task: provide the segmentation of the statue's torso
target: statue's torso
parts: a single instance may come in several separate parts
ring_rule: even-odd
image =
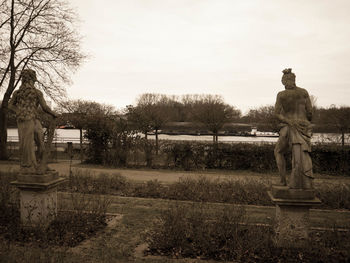
[[[281,92],[280,93],[280,97],[279,95],[281,105],[283,110],[283,114],[289,119],[303,121],[308,121],[307,117],[307,113],[306,106],[308,96],[306,91],[304,89],[298,88],[294,88],[296,89],[287,89]]]
[[[17,92],[16,97],[16,105],[18,109],[17,114],[17,120],[20,121],[26,121],[35,119],[37,116],[37,111],[39,103],[38,95],[37,92],[38,92],[34,87],[28,86],[21,86]]]

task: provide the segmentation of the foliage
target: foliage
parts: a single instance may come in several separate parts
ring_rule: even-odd
[[[10,185],[10,182],[16,178],[16,172],[0,172],[0,190],[1,188],[0,195],[0,234],[7,232],[11,228],[11,224],[14,223],[18,224],[19,208],[19,191],[15,188]]]
[[[87,153],[87,163],[98,163],[117,166],[125,166],[127,163],[127,155],[135,140],[140,138],[135,134],[135,130],[130,127],[129,122],[122,117],[118,116],[116,112],[113,111],[113,107],[108,106],[96,103],[87,103],[93,106],[85,117],[80,127],[86,128],[84,136],[89,142]]]
[[[78,195],[72,195],[71,201],[73,206],[71,211],[60,211],[51,223],[46,227],[39,225],[28,228],[21,228],[19,209],[19,197],[18,190],[9,184],[16,177],[16,173],[7,172],[5,173],[0,173],[0,184],[2,190],[0,194],[0,234],[4,234],[5,239],[22,243],[30,243],[35,244],[41,247],[46,247],[51,245],[70,246],[74,246],[78,244],[82,241],[92,236],[106,225],[106,213],[110,203],[110,199],[97,196],[90,196],[85,193]]]
[[[315,186],[316,196],[321,200],[322,204],[322,208],[329,209],[350,209],[350,183],[339,183],[333,184],[335,183],[328,184],[325,183]]]
[[[76,31],[76,13],[70,8],[68,3],[64,1],[50,0],[40,1],[36,0],[32,1],[27,0],[23,1],[12,0],[2,2],[0,11],[2,15],[0,29],[3,35],[0,52],[3,57],[1,68],[3,73],[0,81],[0,85],[3,90],[4,84],[9,80],[8,92],[19,84],[19,74],[24,68],[28,67],[36,71],[40,81],[39,84],[54,100],[57,94],[62,94],[62,83],[68,82],[71,71],[78,68],[85,56],[80,52],[80,40],[79,35]],[[13,83],[8,79],[12,77],[15,78]],[[17,74],[12,76],[9,74]]]
[[[342,137],[342,146],[344,146],[344,137],[345,133],[350,132],[350,107],[340,106],[342,107],[335,107],[335,105],[334,105],[327,109],[322,108],[318,109],[317,118],[316,120],[318,124],[320,124],[327,125],[336,129],[336,131],[340,133]]]
[[[157,180],[154,180],[141,183],[126,180],[126,178],[118,174],[107,175],[103,173],[96,175],[90,173],[77,170],[73,170],[69,180],[65,185],[60,186],[60,190],[73,192],[93,194],[109,194],[133,197],[156,198],[175,200],[203,202],[228,203],[247,205],[255,205],[270,206],[272,203],[267,193],[271,186],[271,182],[263,177],[260,179],[252,179],[248,178],[239,180],[220,180],[218,179],[214,180],[209,177],[201,176],[197,178],[182,178],[177,182],[170,184],[163,184]],[[350,209],[350,185],[347,183],[336,183],[332,182],[331,184],[322,183],[315,186],[317,196],[322,200],[322,208],[329,209]]]
[[[147,140],[147,131],[154,130],[156,138],[156,154],[158,154],[158,134],[164,124],[170,120],[173,111],[171,105],[172,107],[172,101],[166,95],[160,94],[147,93],[141,95],[138,99],[136,107],[128,107],[128,116],[134,124],[138,130],[144,133]]]
[[[77,129],[85,129],[87,126],[90,120],[97,116],[105,115],[106,116],[112,115],[116,112],[112,106],[98,103],[93,101],[77,100],[68,100],[60,103],[60,107],[56,110],[61,114],[61,121],[64,125],[68,123],[72,125]]]
[[[169,142],[164,144],[164,151],[168,156],[168,160],[174,160],[168,164],[171,167],[179,167],[187,170],[203,168],[208,169],[248,170],[259,171],[272,171],[276,169],[273,152],[273,146],[268,144],[263,144],[259,145],[244,143],[231,144],[223,143],[213,144],[201,142]]]
[[[240,111],[229,105],[224,103],[223,97],[216,95],[204,95],[199,97],[194,101],[192,102],[193,106],[192,113],[194,120],[201,123],[209,130],[213,133],[213,138],[214,142],[218,143],[218,133],[225,123],[239,118],[241,114]]]
[[[225,261],[244,262],[313,262],[317,258],[321,262],[345,262],[350,259],[349,249],[349,238],[336,231],[337,235],[317,233],[314,234],[308,244],[304,247],[296,249],[292,248],[278,248],[273,245],[273,232],[270,226],[266,226],[248,225],[244,223],[245,212],[243,208],[235,206],[227,206],[214,210],[210,209],[207,204],[199,203],[191,204],[178,204],[171,206],[162,213],[147,236],[149,247],[148,253],[155,255],[164,255],[178,258],[185,257]]]
[[[266,106],[262,106],[258,108],[254,109],[250,109],[249,112],[241,119],[246,123],[250,123],[256,126],[257,126],[258,130],[261,131],[275,132],[279,131],[279,122],[275,115],[274,110],[274,106],[272,105],[268,105]]]
[[[113,131],[114,121],[112,118],[104,115],[96,115],[90,119],[87,125],[85,133],[83,137],[89,141],[88,148],[86,153],[87,157],[87,163],[99,163],[104,164],[109,151],[109,143],[110,143]]]
[[[181,168],[186,170],[205,169],[249,170],[259,172],[266,172],[277,171],[275,159],[273,152],[274,148],[274,144],[260,144],[238,143],[231,144],[225,143],[219,143],[215,145],[203,142],[169,142],[163,142],[162,150],[167,156],[168,163],[166,167],[172,167]],[[341,175],[339,174],[348,175],[350,171],[350,147],[346,146],[342,147],[335,144],[322,145],[318,144],[312,147],[311,155],[313,163],[313,169],[315,173],[323,173]],[[290,161],[287,165],[290,167]]]

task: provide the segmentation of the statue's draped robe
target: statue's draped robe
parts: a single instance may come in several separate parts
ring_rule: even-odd
[[[308,180],[313,179],[312,162],[310,157],[311,147],[311,139],[312,135],[311,126],[310,122],[306,121],[300,121],[295,121],[294,126],[286,125],[288,128],[288,138],[289,144],[292,149],[293,145],[299,144],[301,148],[300,156],[301,162],[301,176],[305,178],[297,179],[293,177],[294,172],[296,177],[298,173],[297,171],[292,171],[292,175],[290,185],[293,188],[299,188],[299,184],[300,180],[304,187],[312,184]],[[294,159],[291,161],[294,162]]]

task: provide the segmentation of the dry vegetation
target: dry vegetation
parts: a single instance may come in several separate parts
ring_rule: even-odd
[[[265,195],[270,183],[268,180],[211,180],[205,177],[197,179],[184,179],[172,184],[162,184],[157,181],[149,181],[145,183],[138,183],[127,180],[124,176],[101,174],[96,175],[73,170],[66,185],[62,186],[60,196],[61,207],[67,211],[61,211],[48,229],[27,232],[18,227],[18,210],[16,206],[16,190],[10,187],[8,183],[13,173],[1,173],[1,212],[0,259],[5,262],[17,257],[17,262],[83,262],[109,262],[113,259],[118,262],[194,262],[199,259],[211,262],[211,260],[250,262],[282,261],[287,262],[314,262],[315,258],[323,262],[346,262],[349,258],[350,239],[347,232],[339,231],[336,227],[325,231],[313,232],[307,249],[278,249],[273,246],[271,225],[256,226],[247,206],[237,206],[232,204],[250,204],[269,205],[269,199]],[[331,186],[324,184],[317,185],[318,194],[324,198],[327,207],[349,209],[349,185],[340,183],[336,183]],[[112,214],[118,214],[123,216],[113,228],[105,228],[107,211]],[[135,248],[147,243],[145,255],[135,256]],[[89,245],[79,249],[79,243],[85,239],[90,239]],[[336,226],[335,221],[327,224]],[[76,246],[72,251],[71,246]]]

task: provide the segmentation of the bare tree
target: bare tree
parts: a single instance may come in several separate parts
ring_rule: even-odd
[[[126,110],[126,114],[128,121],[133,125],[134,129],[144,134],[146,141],[148,133],[151,131],[151,123],[150,116],[148,116],[145,112],[143,105],[139,105],[135,106],[131,105],[128,105]]]
[[[268,131],[278,131],[280,127],[279,126],[279,122],[276,117],[275,114],[275,110],[273,105],[267,105],[254,109],[250,109],[248,113],[243,117],[243,119],[246,123],[250,123],[258,127],[259,130]]]
[[[142,118],[145,122],[144,121],[145,128],[147,124],[151,129],[155,131],[156,143],[156,154],[158,154],[159,143],[158,136],[159,131],[164,125],[167,122],[171,119],[172,113],[173,108],[172,107],[171,101],[166,95],[160,94],[147,93],[140,96],[137,102],[136,108],[139,108],[138,112],[142,114]]]
[[[350,130],[350,107],[343,106],[339,107],[333,105],[328,109],[324,111],[323,110],[323,115],[320,120],[320,121],[332,126],[333,126],[340,132],[341,136],[341,142],[343,148],[345,144],[345,133],[349,132]]]
[[[85,57],[80,50],[80,38],[75,29],[77,16],[64,0],[2,0],[0,7],[0,59],[0,89],[4,94],[0,110],[0,159],[7,159],[7,153],[6,147],[7,137],[7,125],[8,103],[11,95],[20,82],[19,74],[25,68],[30,68],[36,71],[39,80],[38,85],[44,92],[54,100],[58,100],[65,95],[64,84],[69,83],[71,74],[74,71],[78,68]]]
[[[83,153],[82,149],[83,137],[83,129],[87,129],[86,128],[90,120],[97,116],[110,116],[115,114],[114,108],[112,106],[96,103],[98,102],[79,100],[70,100],[61,102],[59,109],[55,110],[60,113],[61,113],[61,117],[62,121],[68,123],[72,124],[75,128],[80,130],[80,158],[83,162]]]
[[[231,121],[240,117],[241,112],[232,106],[226,104],[221,96],[215,95],[202,95],[198,96],[194,96],[193,107],[193,119],[201,123],[209,130],[213,133],[213,142],[216,143],[218,142],[218,133],[225,123]]]

